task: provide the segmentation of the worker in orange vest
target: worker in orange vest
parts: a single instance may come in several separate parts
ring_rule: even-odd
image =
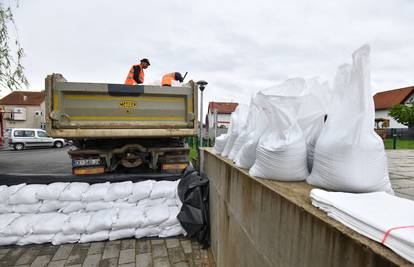
[[[182,83],[184,79],[181,74],[180,72],[174,72],[166,74],[162,77],[162,83],[161,81],[162,86],[171,86],[173,80],[180,81],[178,82]]]
[[[145,58],[143,58],[142,60],[141,58],[140,64],[133,65],[130,69],[126,79],[125,82],[126,85],[135,85],[144,83],[144,69],[147,69],[150,64],[149,60]]]

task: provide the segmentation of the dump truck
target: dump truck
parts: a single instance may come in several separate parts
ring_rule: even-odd
[[[72,161],[72,169],[74,174],[92,174],[125,170],[159,172],[179,172],[187,167],[189,160],[189,149],[185,138],[197,135],[197,114],[198,86],[193,80],[179,87],[174,87],[151,85],[133,85],[98,83],[69,82],[60,74],[47,75],[45,80],[46,100],[46,125],[48,134],[53,137],[71,140],[76,148],[68,151],[70,157]]]

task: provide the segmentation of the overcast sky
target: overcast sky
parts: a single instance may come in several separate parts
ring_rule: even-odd
[[[151,65],[146,72],[145,79],[148,84],[161,80],[162,74],[173,71],[189,72],[188,78],[196,80],[203,79],[209,82],[206,92],[206,102],[213,100],[247,101],[252,93],[293,77],[308,78],[318,76],[323,80],[331,81],[338,65],[351,61],[351,53],[366,42],[371,45],[372,84],[376,92],[414,85],[414,0],[399,0],[285,1],[228,1],[224,0],[194,1],[175,0],[127,1],[81,0],[62,1],[50,0],[23,0],[15,11],[15,17],[22,45],[26,52],[24,63],[31,90],[43,90],[45,75],[52,73],[61,73],[70,81],[123,83],[130,66],[143,57],[149,58]]]

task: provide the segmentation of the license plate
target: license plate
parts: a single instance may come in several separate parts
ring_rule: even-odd
[[[165,170],[181,170],[185,169],[188,165],[188,163],[178,163],[174,164],[162,164],[162,169]]]
[[[101,165],[101,163],[100,159],[81,159],[79,160],[72,160],[72,167],[76,167],[91,166],[97,166]]]

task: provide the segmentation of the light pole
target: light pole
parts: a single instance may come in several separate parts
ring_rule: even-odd
[[[200,111],[200,142],[199,146],[202,147],[203,145],[203,92],[205,88],[205,86],[209,83],[205,82],[207,81],[201,80],[197,82],[197,86],[198,85],[201,92],[201,96]]]

